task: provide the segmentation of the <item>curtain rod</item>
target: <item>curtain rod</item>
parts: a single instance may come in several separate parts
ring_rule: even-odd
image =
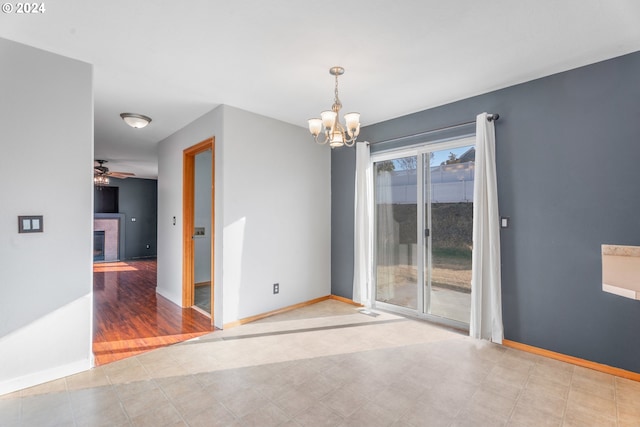
[[[476,123],[475,119],[474,121],[471,121],[449,126],[439,128],[404,136],[391,138],[389,139],[376,142],[369,143],[369,145],[374,145],[391,142],[404,139],[411,138],[428,135],[434,133],[438,132],[457,128],[471,125]],[[497,121],[500,117],[498,113],[487,114],[487,120],[491,122],[492,121]]]

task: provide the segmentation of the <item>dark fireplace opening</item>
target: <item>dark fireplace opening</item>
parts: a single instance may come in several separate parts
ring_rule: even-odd
[[[93,240],[94,240],[93,247],[93,258],[94,262],[97,261],[105,261],[105,231],[94,231]]]

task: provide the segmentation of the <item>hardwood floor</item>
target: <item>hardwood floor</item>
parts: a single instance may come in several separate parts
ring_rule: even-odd
[[[115,361],[161,347],[197,337],[213,331],[210,318],[191,308],[183,309],[156,293],[156,259],[94,264],[94,312],[93,349],[96,366]]]

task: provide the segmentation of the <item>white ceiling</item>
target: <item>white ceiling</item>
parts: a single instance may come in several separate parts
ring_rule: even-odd
[[[327,0],[320,2],[297,0],[192,0],[187,2],[148,0],[45,0],[46,11],[39,15],[0,14],[0,37],[9,39],[93,64],[95,105],[95,158],[108,159],[111,170],[133,172],[142,177],[157,177],[157,143],[219,104],[226,104],[305,127],[307,119],[332,106],[334,78],[327,71],[333,65],[342,65],[347,71],[340,79],[340,97],[344,105],[342,112],[360,111],[363,126],[613,57],[640,50],[640,1],[634,0],[394,0]],[[140,113],[154,118],[150,126],[140,130],[127,127],[118,115],[122,112]]]

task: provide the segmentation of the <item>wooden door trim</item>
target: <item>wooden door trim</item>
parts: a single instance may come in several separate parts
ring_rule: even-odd
[[[215,138],[212,137],[183,150],[183,265],[182,288],[182,307],[191,307],[194,303],[194,292],[193,288],[194,278],[194,241],[192,237],[194,228],[195,190],[195,156],[210,149],[212,154],[211,159],[211,222],[210,226],[211,244],[211,321],[213,325],[214,314],[214,282],[215,212]]]

